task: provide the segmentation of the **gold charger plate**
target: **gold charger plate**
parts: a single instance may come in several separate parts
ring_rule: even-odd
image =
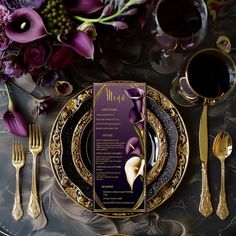
[[[59,114],[53,126],[50,138],[50,161],[55,177],[63,191],[75,202],[88,210],[92,210],[91,187],[88,182],[86,183],[79,173],[75,174],[75,170],[77,171],[72,160],[68,161],[66,157],[71,155],[71,149],[66,147],[72,142],[67,134],[71,128],[69,121],[73,123],[85,122],[85,128],[87,127],[86,122],[87,119],[91,119],[91,102],[87,102],[92,98],[92,89],[91,87],[82,91],[70,100],[63,108]],[[167,162],[164,166],[169,166],[171,170],[166,167],[165,168],[157,179],[154,178],[160,173],[159,168],[157,173],[149,180],[154,182],[147,186],[151,186],[150,190],[147,194],[147,211],[153,210],[164,202],[174,193],[181,181],[187,167],[189,152],[189,145],[187,132],[183,121],[178,111],[168,99],[160,92],[148,86],[147,95],[149,98],[149,106],[152,108],[149,114],[149,121],[153,110],[164,114],[165,123],[173,123],[174,127],[167,128],[166,133],[172,132],[176,129],[177,136],[175,148],[169,148]],[[134,216],[134,214],[127,213],[123,214],[118,213],[116,214],[106,215],[112,217],[121,217]],[[82,179],[82,184],[75,183],[79,178]],[[73,114],[80,114],[79,110],[83,114],[78,118]],[[72,128],[72,135],[75,136],[74,131],[76,130]],[[169,133],[169,143],[172,139]],[[72,171],[74,175],[70,175]],[[86,117],[86,112],[88,112]]]

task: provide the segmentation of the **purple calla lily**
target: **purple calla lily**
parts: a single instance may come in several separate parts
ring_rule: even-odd
[[[88,33],[78,30],[76,30],[68,34],[64,37],[60,36],[58,37],[60,42],[62,42],[64,45],[65,46],[72,48],[74,50],[79,54],[89,59],[93,59],[94,51],[94,46],[92,41],[87,34]]]
[[[143,104],[144,90],[139,88],[133,88],[125,90],[126,95],[133,101],[134,105],[135,106],[136,106],[138,111],[141,113],[143,109]]]
[[[87,14],[95,12],[102,8],[104,6],[102,1],[100,0],[73,0],[67,1],[69,0],[64,0],[63,3],[63,4],[70,12],[74,13],[78,13]]]
[[[25,43],[30,42],[43,37],[47,35],[47,32],[43,22],[40,16],[37,12],[32,9],[26,8],[16,9],[12,14],[11,13],[8,17],[8,22],[6,26],[6,35],[12,40],[19,43]]]
[[[131,124],[137,125],[140,130],[143,130],[144,128],[144,116],[138,111],[136,106],[135,106],[130,110],[129,115],[129,120]]]
[[[18,136],[27,136],[28,130],[28,124],[25,118],[19,113],[15,111],[11,111],[9,110],[5,112],[3,116],[3,123],[5,128],[11,133]]]
[[[137,137],[133,137],[129,139],[126,145],[126,147],[125,151],[126,155],[131,155],[129,154],[140,156],[142,152],[141,150],[141,146],[138,138]]]

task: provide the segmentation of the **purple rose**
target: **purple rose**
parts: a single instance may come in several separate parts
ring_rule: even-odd
[[[51,50],[50,46],[46,43],[42,41],[34,41],[34,42],[27,44],[24,49],[24,62],[25,62],[27,66],[29,71],[36,69],[34,68],[39,68],[45,65],[48,59],[51,52]]]

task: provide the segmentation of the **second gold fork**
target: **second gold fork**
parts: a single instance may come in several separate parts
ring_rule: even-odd
[[[39,199],[37,191],[36,174],[36,163],[38,154],[42,151],[43,147],[43,143],[41,130],[39,126],[35,124],[31,124],[33,125],[29,125],[29,149],[33,156],[32,171],[32,184],[30,200],[28,206],[28,210],[27,208],[28,213],[32,218],[36,218],[40,215],[41,211],[40,205],[39,203]]]

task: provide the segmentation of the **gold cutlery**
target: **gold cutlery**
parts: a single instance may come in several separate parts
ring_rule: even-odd
[[[200,157],[202,168],[201,167],[202,175],[202,182],[201,193],[200,198],[199,211],[202,215],[206,217],[210,215],[213,211],[211,200],[211,196],[209,190],[207,172],[208,149],[208,137],[207,118],[208,102],[206,99],[203,105],[203,109],[200,120],[199,131],[199,145]]]
[[[32,184],[30,200],[28,206],[28,210],[27,208],[28,213],[32,218],[36,218],[40,215],[41,211],[37,189],[36,176],[36,170],[37,158],[38,154],[42,151],[43,147],[43,143],[41,130],[39,126],[35,124],[31,124],[33,125],[29,125],[29,149],[32,154],[33,158],[32,169]]]
[[[25,162],[25,156],[24,154],[22,142],[17,141],[13,141],[12,152],[12,163],[16,170],[16,184],[15,193],[14,204],[12,212],[12,216],[13,216],[15,220],[19,220],[23,215],[23,212],[21,204],[19,181],[19,173],[20,169],[24,166]]]
[[[224,131],[222,131],[216,136],[214,141],[213,144],[213,154],[220,160],[221,164],[221,187],[219,197],[219,201],[216,213],[221,220],[223,220],[229,215],[229,211],[227,206],[225,188],[225,159],[231,154],[232,150],[232,140],[229,133]]]

